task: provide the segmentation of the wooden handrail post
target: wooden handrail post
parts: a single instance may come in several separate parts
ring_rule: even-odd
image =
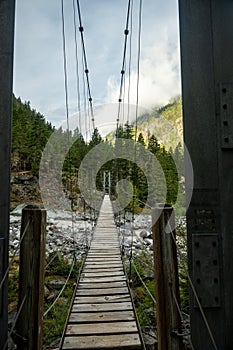
[[[28,205],[23,209],[22,214],[21,237],[24,235],[20,248],[19,288],[19,295],[18,310],[22,307],[16,326],[16,334],[17,350],[42,350],[42,328],[43,314],[44,292],[44,280],[45,258],[46,215],[46,211],[38,206],[32,205]]]
[[[183,348],[182,339],[174,334],[181,333],[181,318],[176,303],[180,303],[179,291],[178,270],[176,245],[174,241],[175,234],[174,225],[174,210],[170,205],[158,204],[152,211],[153,227],[152,225],[154,252],[154,271],[155,279],[156,305],[156,315],[158,339],[158,350],[179,350]],[[173,229],[172,233],[166,232],[169,227]],[[169,220],[169,226],[167,224]]]

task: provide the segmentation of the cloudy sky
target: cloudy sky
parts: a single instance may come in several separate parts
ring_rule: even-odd
[[[57,127],[65,118],[65,103],[62,40],[61,0],[18,0],[16,8],[15,41],[14,78],[14,93],[24,101],[30,101],[32,107],[43,114],[48,121]],[[143,0],[141,47],[140,76],[139,101],[140,106],[148,108],[167,103],[170,98],[180,94],[179,41],[178,24],[178,0]],[[90,84],[94,107],[102,105],[116,104],[119,97],[120,74],[122,63],[125,24],[128,0],[80,0],[83,26],[89,72]],[[73,0],[64,0],[68,79],[69,114],[72,115],[77,112],[77,102],[74,29],[73,20]],[[136,99],[138,14],[139,0],[134,0],[133,15],[132,53],[130,103],[134,104]],[[115,112],[107,116],[109,122],[114,122],[116,118]],[[82,79],[82,67],[80,58],[80,79]],[[80,35],[78,31],[78,44],[80,53]],[[101,116],[97,116],[97,125],[101,120]],[[126,74],[126,88],[127,90],[128,74]]]

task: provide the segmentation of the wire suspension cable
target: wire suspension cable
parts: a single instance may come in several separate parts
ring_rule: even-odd
[[[138,200],[141,204],[142,202],[142,204],[150,209],[154,208],[152,207],[146,203],[142,201],[139,199]]]
[[[12,326],[8,334],[8,337],[3,349],[4,350],[6,350],[8,347],[8,342],[15,328],[16,323],[19,317],[23,307],[27,298],[29,289],[28,289],[26,293],[25,294],[18,311],[14,318]]]
[[[44,318],[47,315],[57,302],[60,297],[62,294],[68,283],[72,272],[74,267],[75,261],[76,260],[73,260],[69,273],[69,274],[65,282],[65,283],[59,293],[57,297],[54,301],[46,311],[44,314]]]
[[[87,62],[87,58],[85,45],[83,31],[84,33],[84,28],[82,24],[81,13],[80,5],[79,0],[77,0],[77,4],[79,23],[79,29],[81,37],[81,41],[83,53],[84,63],[85,67],[85,71],[87,83],[88,94],[88,98],[90,106],[92,121],[93,130],[95,130],[95,125],[94,116],[92,99],[90,86],[89,75],[89,71]]]
[[[128,75],[128,103],[127,120],[127,124],[129,124],[130,108],[130,97],[131,79],[131,70],[132,52],[132,41],[133,17],[133,0],[132,1],[130,17],[130,35],[129,52],[129,58]]]
[[[176,305],[176,307],[180,316],[181,321],[184,326],[184,319],[181,308],[180,307],[177,299],[173,288],[172,287],[171,285],[171,292]],[[194,350],[194,349],[191,339],[190,333],[186,333],[185,336],[187,336],[189,342],[192,350]],[[183,336],[184,336],[184,334],[180,335]]]
[[[63,49],[63,60],[64,78],[65,96],[66,117],[67,125],[67,129],[69,132],[69,117],[68,98],[68,84],[67,67],[66,48],[66,42],[65,31],[65,27],[64,8],[64,0],[61,0],[62,21],[62,31]]]
[[[79,121],[79,130],[80,134],[82,134],[81,117],[81,112],[80,93],[80,86],[79,71],[79,67],[78,52],[77,33],[77,24],[75,6],[75,0],[73,0],[73,6],[74,24],[75,43],[75,50],[76,68],[76,82],[77,98]]]
[[[140,280],[144,288],[147,292],[154,304],[156,305],[156,301],[154,297],[151,293],[146,285],[142,279],[141,275],[140,275],[138,270],[136,266],[132,260],[132,264],[134,268],[136,273]]]
[[[142,19],[142,0],[140,0],[139,7],[138,29],[138,45],[137,66],[137,76],[136,97],[136,109],[135,124],[134,153],[133,175],[134,179],[133,184],[133,203],[132,218],[132,222],[134,222],[135,201],[135,196],[136,198],[135,191],[135,185],[136,165],[136,155],[137,157],[136,150],[137,132],[138,114],[139,94],[139,85],[140,69],[140,65],[141,45],[141,39]],[[131,265],[133,252],[133,247],[131,243],[130,260],[130,279],[131,277],[132,269]],[[132,230],[132,236],[131,238],[133,243],[133,228]]]
[[[84,124],[85,132],[85,141],[87,144],[88,139],[88,135],[87,118],[87,107],[86,90],[85,72],[84,56],[82,51],[82,73],[83,91],[83,102],[84,116],[85,126]]]
[[[24,238],[29,226],[32,221],[32,218],[30,217],[21,236],[20,240],[17,246],[14,251],[13,255],[10,262],[4,275],[0,283],[0,291],[5,281],[7,276],[8,276],[9,271],[12,266],[16,255],[20,248],[20,246]]]
[[[125,113],[125,103],[126,87],[125,75],[124,73],[123,86],[122,101],[122,125],[124,125]]]
[[[66,118],[67,128],[66,132],[67,136],[68,156],[69,166],[69,184],[68,182],[69,190],[69,196],[71,200],[71,210],[73,206],[72,185],[72,173],[71,158],[71,154],[70,150],[71,146],[70,141],[70,133],[69,116],[69,112],[68,91],[68,83],[67,64],[66,43],[65,26],[64,5],[64,0],[61,0],[62,23],[62,32],[63,52],[63,59],[64,79],[65,100]]]
[[[128,3],[127,13],[126,20],[126,26],[124,32],[125,37],[124,42],[123,54],[123,58],[121,72],[120,90],[118,102],[118,106],[117,123],[117,129],[116,134],[118,134],[119,123],[120,119],[120,114],[122,98],[123,89],[125,70],[126,53],[127,45],[127,40],[129,32],[129,21],[131,4],[131,0],[129,0]]]
[[[138,115],[139,101],[139,89],[140,71],[140,65],[141,47],[141,40],[142,22],[142,0],[140,0],[139,9],[139,21],[138,40],[138,48],[137,67],[137,80],[136,99],[136,111],[135,130],[135,143],[137,139]],[[135,154],[135,159],[136,157],[136,153]],[[136,151],[136,147],[135,150]]]
[[[57,251],[49,261],[45,267],[45,271],[55,259],[58,255],[58,253]]]

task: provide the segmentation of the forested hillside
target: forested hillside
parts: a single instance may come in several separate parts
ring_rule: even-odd
[[[45,146],[48,139],[54,130],[51,123],[46,122],[44,116],[32,109],[29,102],[22,102],[20,98],[13,97],[13,112],[12,135],[12,163],[11,165],[12,171],[21,171],[30,170],[36,173],[38,172],[41,154]]]
[[[167,150],[171,147],[174,151],[178,144],[183,142],[183,136],[182,113],[182,105],[181,98],[177,97],[172,100],[166,105],[160,108],[156,108],[149,114],[147,114],[138,118],[138,132],[142,134],[144,138],[146,143],[148,143],[148,137],[151,135],[155,135],[159,143],[163,145]]]
[[[29,102],[23,102],[18,98],[13,97],[12,153],[12,173],[19,173],[26,170],[34,176],[34,178],[38,176],[41,156],[47,142],[52,133],[54,139],[53,146],[55,150],[56,157],[52,156],[48,158],[48,166],[61,163],[64,150],[67,145],[67,138],[72,146],[67,154],[63,168],[63,182],[67,192],[73,191],[74,196],[80,192],[77,183],[77,176],[80,165],[85,155],[94,147],[102,142],[106,142],[113,150],[118,141],[118,147],[121,139],[135,140],[134,125],[125,124],[120,126],[115,139],[104,140],[97,129],[94,130],[91,139],[87,144],[77,128],[74,132],[69,132],[61,128],[56,129],[49,123],[45,119],[40,113],[32,109]],[[169,148],[165,147],[157,135],[159,129],[160,135],[165,134],[166,139],[175,137],[175,133],[166,126],[163,121],[160,130],[158,126],[161,121],[160,115],[171,123],[175,122],[177,126],[181,117],[181,101],[177,100],[159,110],[153,112],[151,116],[139,118],[137,140],[141,147],[155,155],[161,166],[165,176],[167,191],[166,201],[172,204],[176,202],[178,190],[183,174],[183,152],[181,144],[175,140],[173,149],[171,143]],[[158,173],[151,173],[149,160],[145,160],[147,172],[146,176],[140,168],[140,160],[136,162],[139,166],[133,164],[133,161],[130,162],[123,159],[118,158],[103,165],[99,171],[97,176],[96,183],[98,190],[103,190],[103,171],[111,171],[111,194],[117,197],[116,185],[119,180],[127,178],[132,184],[136,198],[136,206],[139,210],[147,200],[148,192],[148,181],[152,183],[151,177],[159,177]],[[165,199],[160,195],[163,191],[161,181],[157,181],[156,191],[154,192],[158,202]],[[127,209],[132,210],[135,203],[130,203]],[[73,186],[66,186],[69,180]],[[177,165],[179,168],[180,173],[178,176]]]

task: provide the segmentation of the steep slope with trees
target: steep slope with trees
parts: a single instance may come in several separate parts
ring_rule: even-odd
[[[12,162],[11,166],[12,170],[17,172],[29,170],[38,173],[39,166],[41,155],[48,139],[54,130],[51,123],[46,122],[44,117],[38,112],[31,108],[30,102],[22,102],[20,98],[13,97],[13,112],[12,135],[12,152],[11,156]]]
[[[34,179],[34,187],[37,186],[35,178],[38,176],[41,156],[45,146],[53,132],[54,146],[56,157],[48,158],[50,165],[54,165],[64,153],[64,147],[67,148],[67,138],[71,147],[65,159],[63,166],[63,178],[64,190],[68,196],[77,195],[79,191],[77,180],[78,172],[81,163],[85,155],[93,148],[101,142],[107,142],[109,146],[114,149],[115,145],[123,142],[122,139],[135,140],[134,126],[128,123],[119,126],[115,140],[104,141],[97,128],[95,129],[89,142],[85,142],[84,138],[78,129],[69,132],[61,128],[56,129],[49,123],[45,119],[41,114],[32,109],[29,102],[23,102],[18,98],[13,97],[12,154],[12,174],[16,173],[29,172]],[[166,201],[173,204],[176,200],[180,178],[183,173],[183,153],[182,144],[175,139],[175,134],[174,130],[170,130],[170,124],[176,125],[175,130],[180,125],[181,115],[181,100],[176,100],[157,111],[154,111],[150,117],[146,116],[139,118],[138,125],[137,141],[143,149],[148,150],[155,155],[161,166],[164,174],[167,190]],[[119,180],[126,179],[130,181],[133,187],[136,201],[128,205],[128,210],[143,207],[143,203],[147,201],[148,191],[148,181],[151,181],[145,175],[138,165],[135,165],[133,159],[130,161],[116,157],[117,158],[103,165],[99,171],[97,176],[96,183],[98,189],[103,191],[103,171],[111,171],[112,176],[111,183],[111,194],[117,197],[116,185]],[[159,179],[154,193],[157,201],[161,201],[163,189]],[[173,143],[169,141],[170,149],[166,147],[160,140],[164,138],[168,140],[169,137],[177,142]],[[155,173],[148,175],[160,178],[155,169]],[[179,176],[176,167],[177,163],[181,171]],[[168,126],[160,120],[168,120]],[[20,189],[16,185],[16,189],[19,193]],[[21,200],[26,200],[24,196]],[[158,134],[162,135],[159,139]]]

